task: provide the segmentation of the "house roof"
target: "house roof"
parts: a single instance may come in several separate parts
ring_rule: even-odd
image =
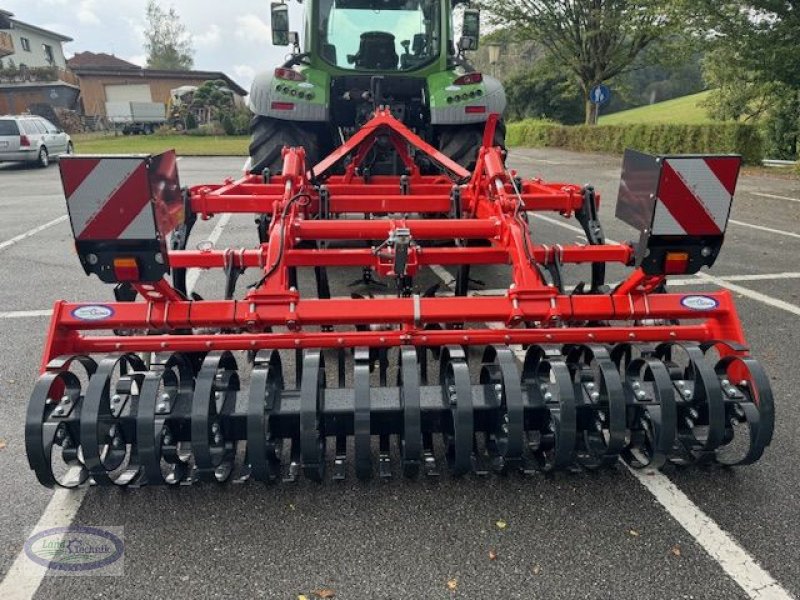
[[[11,12],[4,10],[0,10],[0,14],[9,19],[14,26],[18,26],[52,38],[61,42],[69,42],[73,41],[73,38],[33,25],[21,21],[15,18]]]
[[[126,67],[94,66],[76,66],[70,63],[70,69],[80,77],[98,76],[103,77],[136,77],[145,80],[162,79],[195,81],[221,80],[225,82],[228,88],[240,96],[246,96],[248,92],[222,71],[166,70],[146,69],[135,66],[135,68]]]
[[[70,68],[100,68],[123,69],[142,69],[139,66],[107,53],[95,53],[86,51],[77,53],[71,58],[66,61]]]

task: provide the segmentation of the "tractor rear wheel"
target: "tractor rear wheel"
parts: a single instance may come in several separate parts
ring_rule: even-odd
[[[462,126],[444,126],[439,128],[439,149],[442,153],[469,170],[474,170],[479,150],[483,143],[483,139],[485,124]],[[504,121],[499,120],[495,133],[494,145],[505,148],[505,141],[506,129]]]
[[[276,119],[260,115],[251,120],[251,132],[250,155],[252,162],[251,173],[260,173],[268,168],[272,174],[280,174],[283,164],[282,151],[284,147],[304,147],[306,155],[306,166],[309,168],[317,164],[321,158],[320,153],[320,137],[314,124],[307,124]]]

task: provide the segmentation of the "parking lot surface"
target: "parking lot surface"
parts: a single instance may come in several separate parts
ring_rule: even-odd
[[[709,290],[723,285],[734,293],[752,351],[771,375],[777,403],[777,425],[773,443],[759,464],[737,470],[699,469],[636,477],[623,466],[606,473],[530,477],[374,481],[315,484],[306,481],[267,488],[256,484],[127,490],[101,488],[55,493],[39,486],[26,464],[23,433],[27,398],[36,379],[51,306],[55,300],[100,301],[112,299],[111,288],[85,276],[74,253],[57,167],[41,170],[0,165],[0,442],[0,576],[0,598],[295,598],[323,588],[333,590],[337,599],[576,598],[788,598],[800,596],[800,457],[797,360],[800,334],[800,182],[758,175],[742,178],[721,259],[709,275],[681,289]],[[44,516],[59,523],[124,527],[125,561],[123,577],[46,577],[29,588],[21,575],[23,543]],[[601,215],[610,239],[633,239],[635,232],[613,218],[621,158],[559,151],[513,149],[509,163],[524,176],[542,176],[545,180],[594,184],[603,197]],[[183,158],[179,164],[183,184],[215,183],[241,172],[243,158]],[[531,220],[536,242],[569,243],[581,238],[560,216]],[[254,247],[256,235],[251,217],[233,217],[222,230],[217,247]],[[212,273],[199,275],[197,291],[218,298],[224,282]],[[473,274],[491,290],[502,286],[506,274],[480,268]],[[338,273],[332,280],[334,294],[349,295],[352,273]],[[192,242],[209,238],[218,222],[199,224]]]

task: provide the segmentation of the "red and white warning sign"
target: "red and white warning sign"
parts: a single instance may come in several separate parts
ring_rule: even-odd
[[[61,160],[61,175],[74,237],[79,241],[146,240],[156,238],[158,230],[164,235],[170,232],[181,217],[173,207],[176,202],[181,209],[176,157],[172,151],[158,156],[69,157]]]
[[[663,160],[651,233],[657,236],[683,235],[694,236],[717,236],[725,233],[741,165],[741,158],[736,156],[718,156],[714,157],[668,157]]]
[[[74,236],[78,240],[153,239],[156,235],[155,223],[148,181],[146,159],[139,157],[88,158],[78,157],[63,162],[61,169],[63,185]]]

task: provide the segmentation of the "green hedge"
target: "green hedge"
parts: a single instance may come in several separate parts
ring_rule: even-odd
[[[730,153],[741,154],[747,164],[759,164],[763,158],[763,142],[757,126],[738,123],[720,123],[691,125],[657,124],[603,125],[594,127],[588,126],[566,126],[546,121],[530,119],[509,124],[507,134],[507,144],[511,146],[534,147],[558,147],[581,152],[593,152],[622,153],[629,148],[656,154],[691,154]]]

